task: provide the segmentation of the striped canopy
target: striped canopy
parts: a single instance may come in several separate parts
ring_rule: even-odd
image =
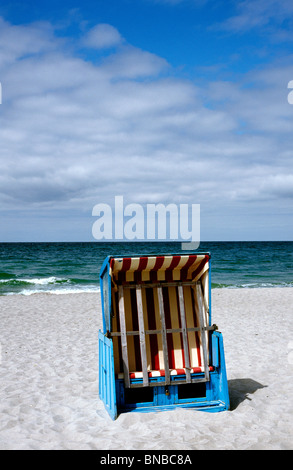
[[[132,282],[137,283],[165,281],[169,282],[176,281],[197,281],[208,268],[209,254],[190,254],[188,255],[170,255],[148,256],[133,257],[111,258],[110,263],[110,268],[109,273],[115,284]]]

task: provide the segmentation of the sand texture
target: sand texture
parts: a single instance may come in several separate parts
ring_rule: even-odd
[[[292,324],[293,288],[260,288],[256,289],[214,289],[212,295],[213,323],[217,324],[223,334],[231,405],[231,410],[219,413],[209,413],[179,408],[171,411],[121,414],[115,422],[111,420],[98,396],[98,331],[102,326],[101,306],[99,294],[73,294],[63,295],[45,294],[4,296],[0,297],[1,364],[0,401],[0,449],[66,449],[141,450],[244,449],[293,449],[293,331]]]

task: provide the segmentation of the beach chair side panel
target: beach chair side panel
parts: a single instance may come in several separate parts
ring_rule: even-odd
[[[217,395],[218,399],[222,401],[225,405],[225,409],[230,409],[230,403],[227,377],[225,357],[224,349],[224,345],[222,333],[215,330],[212,335],[213,359],[218,372],[218,386]]]
[[[116,386],[115,381],[114,364],[113,343],[111,339],[106,337],[100,330],[99,332],[99,395],[101,399],[104,403],[106,409],[113,420],[117,418]]]

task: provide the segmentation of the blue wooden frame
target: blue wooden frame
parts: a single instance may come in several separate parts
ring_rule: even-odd
[[[121,412],[145,412],[165,410],[179,407],[186,408],[192,408],[203,411],[212,412],[224,411],[229,409],[229,397],[224,350],[223,337],[219,331],[210,331],[209,351],[211,360],[214,370],[210,372],[210,380],[205,382],[199,382],[195,384],[175,384],[185,378],[179,375],[171,377],[171,382],[170,386],[163,385],[164,377],[149,378],[149,387],[144,387],[125,389],[124,381],[115,377],[114,366],[113,339],[108,335],[111,330],[111,278],[109,272],[111,258],[115,258],[115,256],[108,256],[104,261],[100,271],[100,278],[103,324],[103,331],[99,331],[98,341],[99,345],[99,396],[110,416],[114,421]],[[211,325],[211,273],[209,264],[209,325]],[[131,379],[131,384],[142,385],[142,379]],[[193,378],[200,379],[204,377],[203,373],[191,374]],[[131,255],[132,258],[146,255]],[[123,256],[116,257],[123,258]]]

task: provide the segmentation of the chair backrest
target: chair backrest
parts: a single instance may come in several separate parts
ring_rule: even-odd
[[[154,371],[179,370],[197,368],[203,368],[208,357],[208,336],[207,331],[202,329],[208,327],[210,322],[208,305],[209,301],[208,276],[209,255],[188,255],[186,256],[166,256],[112,259],[110,264],[112,281],[112,325],[115,371],[117,373],[125,372],[125,361],[127,361],[129,373],[143,370]]]
[[[159,308],[158,287],[141,288],[143,318],[145,331],[153,331],[157,333],[146,334],[146,350],[148,370],[165,370],[165,364],[163,348],[162,327]],[[167,343],[169,369],[182,369],[186,367],[182,332],[168,332],[168,330],[182,329],[179,295],[178,287],[174,286],[162,287]],[[129,367],[130,372],[142,370],[139,329],[139,324],[136,289],[123,287],[123,298],[125,315],[126,333],[137,332],[137,334],[127,334],[127,340]],[[182,286],[183,291],[186,322],[187,329],[200,328],[199,308],[195,293],[195,288],[188,286]],[[203,350],[202,337],[200,331],[187,331],[190,368],[203,367]],[[123,372],[122,361],[121,337],[114,336],[114,351],[115,373]],[[119,310],[118,293],[113,293],[113,303],[114,311],[112,327],[112,332],[121,332]],[[203,327],[208,327],[208,314],[207,309],[203,319]],[[208,346],[208,335],[206,339]]]

